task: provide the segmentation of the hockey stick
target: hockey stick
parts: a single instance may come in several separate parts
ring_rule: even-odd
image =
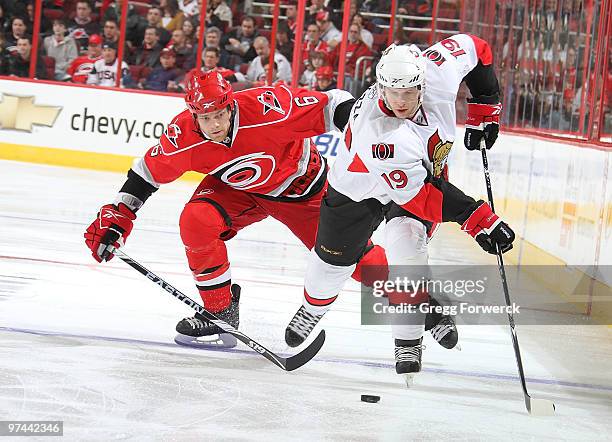
[[[190,307],[220,328],[225,332],[233,336],[254,350],[279,367],[286,371],[292,371],[300,367],[308,362],[316,355],[323,345],[325,340],[325,331],[322,329],[315,339],[303,350],[299,353],[287,358],[281,357],[266,348],[233,327],[229,324],[223,321],[177,289],[133,259],[120,250],[116,249],[112,252],[130,266],[138,271],[167,292]]]
[[[542,416],[550,416],[555,414],[555,406],[553,402],[549,400],[532,398],[528,393],[516,330],[514,319],[511,309],[511,301],[506,276],[502,254],[498,245],[496,252],[498,267],[502,283],[506,304],[508,307],[508,319],[511,331],[512,341],[523,393],[526,407],[528,411],[531,415]],[[495,212],[494,207],[492,189],[487,158],[484,137],[481,141],[480,148],[482,156],[483,165],[489,203],[493,212]]]

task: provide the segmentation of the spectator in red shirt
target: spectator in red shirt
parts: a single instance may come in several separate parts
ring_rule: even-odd
[[[566,57],[559,81],[558,91],[564,91],[568,89],[573,91],[577,86],[576,82],[577,78],[577,52],[575,48],[571,46],[569,46],[566,52]]]
[[[361,39],[361,27],[356,24],[351,24],[349,28],[348,38],[348,42],[346,50],[344,77],[344,85],[346,89],[354,93],[359,92],[353,90],[354,79],[362,80],[371,64],[371,60],[362,62],[357,67],[357,61],[364,56],[372,56],[373,54],[366,44]],[[337,67],[339,62],[340,44],[333,51],[332,56],[334,61],[333,66]],[[358,67],[360,72],[355,72]]]
[[[305,21],[306,24],[316,23],[317,19],[317,14],[322,11],[325,11],[325,0],[311,0],[311,3],[306,10]]]
[[[320,30],[317,24],[312,24],[308,25],[306,32],[306,38],[302,46],[302,60],[306,65],[311,51],[322,51],[328,53],[329,49],[327,43],[320,39]]]
[[[369,30],[365,29],[365,22],[364,18],[361,14],[357,13],[353,15],[351,23],[355,23],[361,27],[361,38],[364,43],[371,49],[373,44],[373,34]]]
[[[89,73],[92,71],[94,62],[101,58],[102,46],[103,39],[100,35],[94,34],[89,39],[87,54],[74,59],[69,67],[68,66],[67,72],[71,77],[71,82],[85,84],[87,81]]]
[[[285,14],[287,18],[287,22],[286,23],[292,34],[295,35],[297,27],[297,21],[296,23],[297,15],[297,2],[294,0],[289,0],[286,5]]]
[[[355,74],[357,60],[361,57],[366,56],[371,56],[374,54],[361,39],[361,27],[356,24],[352,24],[349,28],[347,50],[346,48],[345,69],[345,75],[348,76],[353,77]],[[338,45],[333,52],[334,66],[338,66],[340,45]],[[363,76],[359,74],[359,79]],[[362,67],[364,65],[360,66],[360,72]]]

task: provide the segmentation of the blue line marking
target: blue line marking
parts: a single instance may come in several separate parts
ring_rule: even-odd
[[[137,339],[81,334],[77,334],[17,328],[11,327],[0,327],[0,331],[28,334],[43,336],[52,336],[72,338],[81,338],[101,341],[166,347],[170,347],[181,350],[181,346],[172,342],[165,342],[142,340]],[[519,376],[468,371],[434,368],[423,368],[424,372],[476,378],[491,379],[516,382],[519,381]],[[612,386],[599,385],[555,380],[551,379],[529,378],[525,378],[529,383],[586,389],[600,391],[612,391]],[[314,361],[327,363],[356,365],[365,367],[390,369],[395,368],[393,364],[346,359],[319,357],[315,357]],[[240,354],[254,355],[252,350],[229,348],[206,348],[202,350]],[[280,356],[286,357],[291,356],[290,354],[279,353]],[[188,349],[193,349],[193,347],[182,347]]]

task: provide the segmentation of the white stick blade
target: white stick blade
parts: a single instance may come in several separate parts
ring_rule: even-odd
[[[555,406],[553,402],[549,400],[542,399],[538,399],[530,398],[530,414],[536,416],[551,416],[555,415]]]

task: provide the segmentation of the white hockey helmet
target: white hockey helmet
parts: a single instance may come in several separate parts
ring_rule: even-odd
[[[425,63],[421,52],[417,46],[413,45],[398,45],[392,44],[383,51],[381,58],[376,68],[376,77],[379,88],[379,92],[382,92],[382,87],[399,88],[410,88],[419,86],[423,87],[425,80]]]

